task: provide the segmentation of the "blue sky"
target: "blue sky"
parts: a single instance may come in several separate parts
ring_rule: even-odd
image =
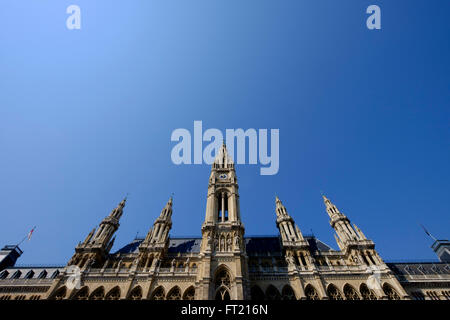
[[[388,260],[411,259],[435,259],[431,242],[417,224],[422,222],[437,238],[449,238],[449,162],[450,42],[449,1],[380,1],[214,0],[130,1],[104,0],[38,1],[6,0],[0,12],[0,196],[1,202],[0,245],[17,243],[36,224],[36,231],[31,241],[23,244],[22,264],[65,264],[73,253],[75,245],[117,205],[126,193],[130,193],[114,249],[147,232],[172,192],[175,193],[172,236],[199,235],[205,212],[207,186],[210,169],[208,165],[173,165],[170,158],[172,131],[177,128],[193,129],[193,120],[201,120],[205,129],[250,128],[278,128],[280,132],[280,171],[274,176],[259,176],[259,165],[242,165],[237,167],[240,189],[242,218],[248,235],[275,235],[275,193],[281,198],[303,233],[313,234],[337,249],[321,197],[321,190],[374,242],[382,257]],[[371,31],[366,28],[366,9],[371,4],[380,5],[382,14],[382,30]],[[82,30],[66,30],[66,9],[72,3],[81,7]]]

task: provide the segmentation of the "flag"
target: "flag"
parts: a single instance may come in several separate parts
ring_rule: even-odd
[[[30,232],[29,231],[27,238],[28,238],[28,242],[30,240],[33,233],[36,227],[33,227]]]

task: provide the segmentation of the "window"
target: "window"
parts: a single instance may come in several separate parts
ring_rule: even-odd
[[[195,298],[195,288],[191,286],[192,287],[187,288],[184,293],[183,298],[183,300],[194,300]]]
[[[34,274],[35,274],[33,270],[30,270],[30,272],[29,270],[25,276],[25,279],[29,279],[33,278]]]
[[[133,300],[141,300],[142,298],[142,290],[140,286],[136,286],[131,292],[130,295],[130,299]]]
[[[152,296],[152,300],[163,300],[165,299],[165,295],[164,288],[160,286],[154,292]]]
[[[330,300],[343,300],[343,298],[341,294],[335,285],[331,284],[330,284],[327,289],[327,294]]]
[[[370,290],[364,282],[360,287],[360,293],[362,297],[363,300],[377,300],[377,298],[373,290]]]
[[[38,275],[38,279],[43,279],[47,277],[47,272],[48,271],[44,270]]]
[[[181,291],[179,287],[177,286],[176,286],[170,290],[167,295],[167,300],[181,300]]]
[[[312,285],[308,284],[305,289],[305,293],[307,300],[319,300],[319,297],[317,291]]]
[[[9,274],[9,272],[5,270],[1,272],[0,275],[0,279],[6,279],[6,278]]]
[[[399,300],[400,298],[396,291],[388,284],[386,282],[383,286],[383,290],[386,295],[387,296],[389,300]]]
[[[119,300],[120,298],[120,290],[117,286],[110,290],[106,296],[105,300]]]
[[[14,273],[11,277],[11,279],[19,279],[22,273],[20,270],[15,271]]]
[[[351,285],[347,284],[344,287],[344,294],[347,300],[360,300],[360,298],[357,292]]]

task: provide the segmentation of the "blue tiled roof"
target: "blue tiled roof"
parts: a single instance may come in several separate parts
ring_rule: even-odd
[[[244,238],[246,247],[246,251],[250,254],[255,253],[281,253],[282,250],[280,240],[278,236],[253,236]],[[174,237],[169,239],[169,247],[168,249],[169,253],[196,253],[200,252],[201,238],[178,238]],[[308,242],[312,251],[329,251],[333,249],[318,239],[310,236],[305,238]],[[137,252],[139,246],[143,239],[136,239],[115,252],[117,253],[124,254]]]

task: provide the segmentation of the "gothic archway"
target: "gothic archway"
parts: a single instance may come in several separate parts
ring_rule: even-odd
[[[344,294],[347,300],[360,300],[360,299],[359,295],[354,287],[348,284],[347,283],[344,287],[343,292],[344,290]]]
[[[107,293],[105,297],[105,300],[119,300],[121,292],[119,287],[117,286],[116,286]]]
[[[191,287],[187,288],[184,293],[183,296],[183,300],[194,300],[195,298],[195,289],[192,285]]]
[[[161,286],[159,286],[159,287],[155,289],[152,295],[151,300],[164,300],[165,298],[165,292],[163,287]]]
[[[229,291],[228,289],[222,286],[216,291],[215,300],[231,300],[230,296]]]
[[[305,293],[307,300],[319,300],[319,296],[317,290],[310,284],[308,284],[305,288]]]
[[[104,287],[102,286],[93,291],[89,297],[89,300],[103,300],[105,295],[104,291]]]
[[[177,286],[175,286],[169,291],[167,295],[166,300],[181,300],[181,291],[179,287]]]
[[[77,291],[73,298],[75,300],[87,300],[89,296],[89,291],[88,287],[84,286],[86,287],[84,287]]]
[[[343,296],[342,295],[336,286],[330,283],[327,289],[327,294],[330,300],[343,300]]]
[[[295,292],[294,291],[290,285],[285,285],[282,290],[282,299],[285,300],[296,300]]]
[[[362,283],[360,286],[360,293],[362,297],[363,300],[377,300],[377,298],[373,290],[370,290],[365,283]]]
[[[231,275],[229,271],[226,267],[222,265],[217,268],[214,279],[215,289],[215,299],[218,300],[229,300],[231,299],[230,295],[231,285]]]
[[[398,294],[392,287],[392,286],[387,283],[386,282],[383,286],[383,290],[384,292],[387,296],[389,300],[400,300],[400,298]]]
[[[142,288],[140,286],[136,286],[138,287],[133,288],[129,295],[129,299],[134,300],[141,300],[142,298]]]
[[[53,295],[51,299],[54,300],[63,300],[65,298],[67,291],[66,287],[64,286],[60,288],[53,294]]]

